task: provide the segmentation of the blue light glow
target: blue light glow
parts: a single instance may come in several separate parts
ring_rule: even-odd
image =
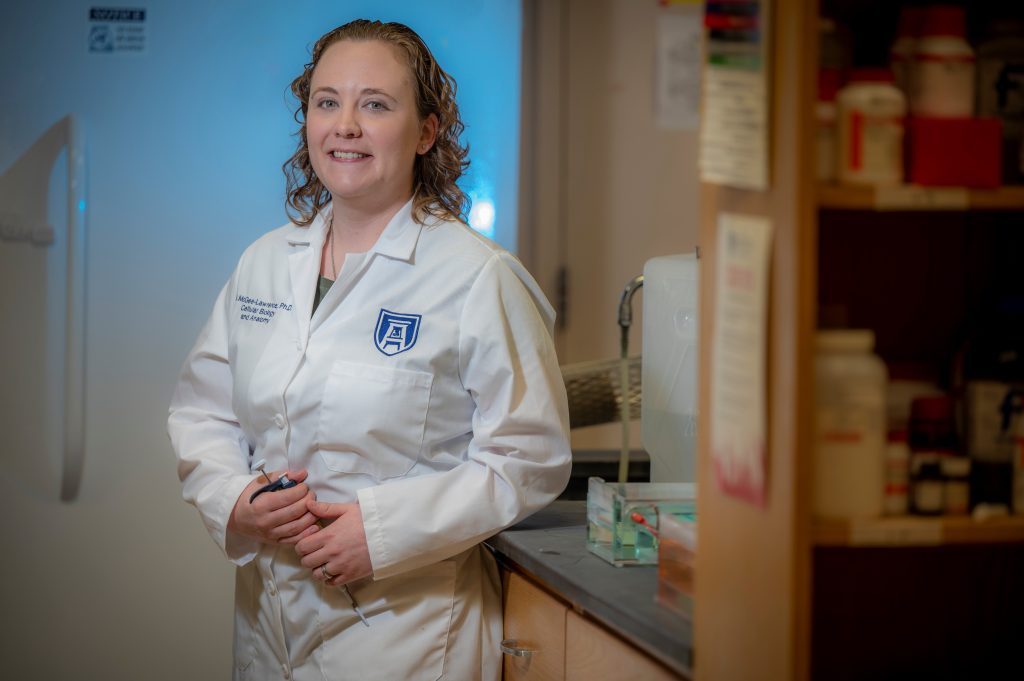
[[[495,208],[493,201],[489,198],[474,198],[472,207],[469,214],[469,224],[475,230],[493,240],[494,234]]]

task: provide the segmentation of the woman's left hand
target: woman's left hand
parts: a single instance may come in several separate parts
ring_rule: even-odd
[[[372,567],[359,503],[333,503],[319,502],[311,499],[307,502],[308,510],[324,522],[324,527],[296,543],[296,551],[301,558],[301,564],[310,569],[314,578],[323,581],[332,586],[346,584],[372,574]]]

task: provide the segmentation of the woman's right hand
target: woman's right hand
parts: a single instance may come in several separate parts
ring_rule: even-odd
[[[256,478],[244,489],[236,501],[228,523],[229,530],[258,540],[265,543],[294,544],[318,530],[317,517],[308,510],[307,500],[315,500],[315,495],[304,482],[308,474],[306,470],[268,473],[270,478],[276,480],[283,474],[299,484],[291,488],[260,494],[251,504],[249,500],[254,492],[266,483],[263,477]]]

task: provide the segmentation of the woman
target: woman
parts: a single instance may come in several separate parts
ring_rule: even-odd
[[[339,27],[320,38],[304,71],[291,85],[301,105],[299,148],[286,166],[293,222],[264,236],[246,250],[182,370],[168,421],[186,499],[197,507],[211,535],[236,566],[235,678],[319,679],[497,679],[500,675],[500,586],[494,561],[479,542],[549,503],[565,487],[570,467],[566,398],[551,338],[554,314],[534,281],[511,255],[474,233],[461,221],[469,201],[454,183],[467,165],[453,83],[414,31],[400,24],[359,21]],[[251,498],[266,481],[252,471],[257,461],[301,484]],[[340,585],[347,585],[370,625],[364,627]]]

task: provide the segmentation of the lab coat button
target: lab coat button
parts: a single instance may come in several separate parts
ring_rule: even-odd
[[[273,420],[275,424],[278,428],[284,428],[286,423],[285,418],[280,414],[276,414]]]
[[[272,596],[276,595],[277,592],[275,583],[272,581],[267,581],[267,589],[268,593]]]
[[[286,680],[291,678],[290,672],[286,665],[282,665],[283,677]]]

